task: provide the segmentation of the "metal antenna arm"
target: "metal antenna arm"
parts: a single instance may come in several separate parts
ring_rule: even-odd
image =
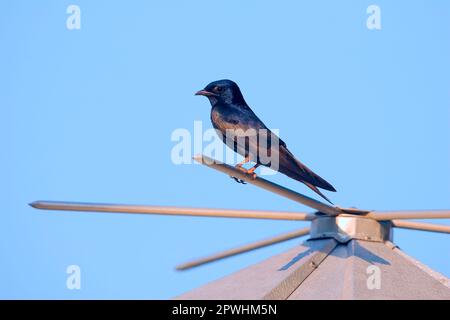
[[[305,228],[298,230],[277,236],[255,242],[235,248],[223,251],[219,253],[215,254],[202,258],[190,261],[186,263],[181,264],[176,267],[177,270],[185,270],[193,268],[208,263],[216,261],[229,257],[257,249],[275,244],[296,238],[309,234],[310,228]]]
[[[392,223],[394,227],[406,229],[425,231],[433,232],[446,233],[450,233],[450,226],[446,225],[441,225],[426,223],[409,221],[397,220],[392,220]]]
[[[315,219],[315,215],[311,213],[276,211],[250,210],[216,209],[208,208],[190,208],[182,207],[160,206],[134,205],[110,204],[71,202],[43,201],[37,201],[29,204],[31,206],[38,209],[65,211],[103,212],[112,213],[148,214],[161,215],[191,216],[212,217],[241,218],[261,219],[284,220],[309,221]]]
[[[412,210],[410,211],[373,211],[366,214],[365,217],[371,218],[380,221],[384,220],[403,219],[443,219],[450,218],[450,210]]]
[[[220,171],[229,175],[245,181],[246,182],[287,198],[317,210],[320,212],[330,216],[335,216],[343,212],[339,208],[331,206],[299,193],[274,183],[259,177],[254,178],[251,176],[229,165],[217,161],[204,155],[199,155],[194,157],[194,160],[213,169]]]

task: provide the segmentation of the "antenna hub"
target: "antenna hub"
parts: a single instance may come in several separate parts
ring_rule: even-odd
[[[315,219],[311,224],[310,239],[315,239],[332,238],[341,243],[345,243],[353,239],[378,242],[392,241],[392,223],[389,221],[377,221],[372,219],[356,216],[345,216],[327,217],[323,216]]]

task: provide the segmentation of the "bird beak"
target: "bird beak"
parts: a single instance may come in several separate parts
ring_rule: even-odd
[[[208,97],[211,96],[216,96],[216,94],[205,90],[201,90],[197,92],[196,91],[195,95],[200,95]]]

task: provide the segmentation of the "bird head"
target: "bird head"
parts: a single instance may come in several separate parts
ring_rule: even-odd
[[[209,100],[212,106],[218,103],[227,104],[232,104],[230,103],[239,104],[245,104],[245,102],[241,92],[237,84],[230,80],[219,80],[209,83],[204,89],[197,92],[196,95],[206,96]]]

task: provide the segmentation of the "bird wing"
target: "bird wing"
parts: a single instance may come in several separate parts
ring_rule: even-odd
[[[330,202],[331,201],[316,188],[319,187],[331,191],[336,191],[332,185],[311,170],[297,159],[288,149],[286,143],[282,140],[265,125],[253,112],[249,107],[238,112],[230,112],[225,114],[221,114],[221,119],[214,119],[215,127],[220,130],[223,134],[228,130],[242,130],[244,134],[248,134],[250,129],[256,130],[257,139],[233,139],[232,143],[224,138],[224,142],[240,154],[246,156],[250,156],[252,160],[258,163],[280,172],[291,178],[303,183],[325,199]]]
[[[257,119],[257,125],[261,128],[267,129],[267,135],[261,137],[268,140],[270,149],[269,154],[274,158],[278,156],[279,163],[278,164],[278,171],[285,174],[294,179],[304,183],[316,192],[329,201],[327,198],[318,191],[314,190],[314,186],[331,191],[336,191],[334,187],[324,179],[322,178],[297,159],[290,151],[287,147],[286,143],[266,127],[262,121],[250,110],[252,114],[252,118]],[[272,143],[274,139],[278,139],[278,146]]]
[[[249,153],[254,156],[251,157],[253,161],[259,162],[259,154],[269,158],[273,154],[272,149],[279,149],[275,146],[286,146],[285,142],[283,141],[264,124],[253,112],[250,108],[246,108],[246,109],[233,112],[223,113],[216,117],[212,114],[213,125],[224,135],[228,132],[236,135],[231,137],[234,144],[234,149],[238,152],[246,155]],[[226,142],[226,137],[222,136],[223,139],[226,144],[231,145],[230,141]],[[260,163],[264,165],[266,163]]]
[[[296,180],[303,182],[308,185],[309,184],[327,190],[332,191],[336,191],[332,185],[315,173],[305,165],[295,158],[295,156],[290,152],[286,146],[280,146],[279,163],[279,172],[283,173]]]

